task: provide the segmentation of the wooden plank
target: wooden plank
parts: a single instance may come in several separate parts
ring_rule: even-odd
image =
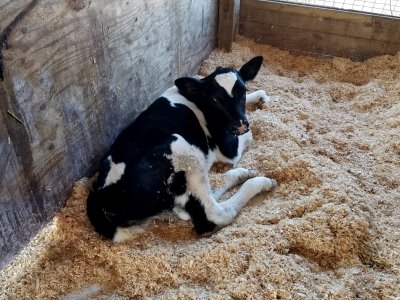
[[[242,21],[240,25],[241,32],[249,32],[243,35],[253,38],[256,42],[267,44],[284,49],[296,52],[301,52],[319,55],[348,57],[357,61],[361,61],[367,58],[384,54],[396,54],[400,49],[400,45],[396,43],[384,42],[330,34],[319,32],[311,32],[308,30],[288,27],[274,26],[247,21]]]
[[[0,231],[1,254],[2,258],[15,254],[21,246],[37,229],[33,224],[41,224],[53,216],[54,212],[62,206],[75,181],[84,176],[92,175],[98,166],[99,161],[115,138],[135,117],[179,77],[196,72],[201,62],[213,49],[217,36],[218,3],[213,0],[198,1],[184,0],[113,1],[100,0],[96,1],[73,1],[66,5],[61,1],[40,1],[11,31],[7,48],[3,49],[5,72],[4,82],[0,82],[0,112],[3,118],[0,123],[5,129],[0,132],[0,149],[7,152],[7,158],[0,162],[7,165],[7,173],[0,182],[0,217],[8,228]],[[22,125],[6,111],[11,110],[23,123]],[[29,215],[29,211],[36,211],[34,220]]]
[[[31,0],[22,0],[18,1],[12,0],[2,0],[0,4],[0,32],[2,32],[4,28],[14,20],[17,15],[22,11]]]
[[[13,29],[20,20],[27,14],[28,14],[37,3],[38,0],[32,0],[27,3],[24,1],[20,1],[20,3],[10,2],[2,3],[1,7],[5,11],[0,12],[0,16],[4,19],[0,19],[0,81],[3,81],[4,77],[4,64],[3,49],[9,47],[9,37]]]
[[[8,123],[19,123],[14,126],[19,127],[23,126],[10,115],[6,113],[2,106],[0,106],[0,171],[0,246],[0,268],[6,264],[18,248],[28,241],[32,234],[36,232],[47,218],[47,213],[50,212],[43,209],[41,199],[35,199],[30,184],[26,179],[21,161],[18,155],[18,149],[15,149],[14,141],[11,138],[8,131]],[[0,103],[4,103],[5,92],[0,82]],[[21,222],[29,224],[29,226],[20,226]]]
[[[233,39],[235,42],[238,32],[239,23],[240,17],[240,0],[235,0],[233,6],[234,4],[233,22]]]
[[[285,49],[293,51],[308,52],[329,55],[349,57],[355,60],[361,60],[378,55],[387,54],[394,54],[400,50],[400,19],[340,11],[333,9],[318,8],[294,4],[280,3],[268,1],[242,0],[240,12],[240,34],[250,37],[261,43],[265,43]]]
[[[218,26],[218,4],[216,0],[198,1],[186,1],[179,1],[181,2],[179,9],[181,20],[181,31],[178,39],[180,46],[179,64],[177,64],[178,70],[176,77],[188,74],[192,75],[197,74],[201,63],[215,47],[217,42]]]
[[[232,43],[236,38],[238,31],[239,20],[240,0],[219,0],[219,11],[218,34],[218,47],[223,49],[228,52],[231,51]]]

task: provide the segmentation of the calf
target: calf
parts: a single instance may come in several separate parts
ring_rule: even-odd
[[[241,209],[252,197],[261,192],[271,190],[276,184],[275,180],[264,177],[255,177],[252,171],[242,168],[232,169],[225,173],[225,184],[212,193],[208,173],[213,163],[222,162],[235,165],[240,159],[242,153],[253,139],[245,113],[245,102],[269,101],[265,91],[259,91],[246,95],[245,82],[254,78],[262,65],[263,57],[255,57],[241,67],[239,71],[229,68],[218,68],[210,75],[201,79],[186,77],[177,79],[174,86],[169,89],[143,112],[118,136],[101,165],[98,177],[91,190],[87,200],[87,214],[96,231],[106,237],[115,241],[121,241],[128,238],[143,222],[165,210],[172,210],[182,219],[192,221],[195,231],[200,235],[208,235],[232,222]],[[220,203],[218,201],[225,191],[242,182],[242,187],[229,199]]]

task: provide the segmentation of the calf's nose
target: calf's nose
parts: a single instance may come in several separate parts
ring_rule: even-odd
[[[240,120],[239,124],[237,128],[237,130],[239,134],[243,134],[247,132],[249,128],[249,122],[246,120]]]

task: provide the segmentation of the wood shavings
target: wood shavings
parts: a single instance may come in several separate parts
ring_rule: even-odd
[[[147,230],[129,242],[116,245],[100,238],[92,229],[85,216],[85,201],[90,185],[90,180],[79,181],[66,205],[9,266],[0,271],[0,299],[56,299],[82,291],[92,293],[91,287],[102,287],[91,299],[352,299],[394,299],[400,296],[400,213],[398,202],[400,195],[400,147],[398,141],[400,134],[400,55],[377,57],[359,64],[343,58],[326,59],[298,56],[239,37],[230,54],[215,50],[203,64],[200,74],[207,74],[218,66],[240,66],[253,56],[264,55],[265,61],[259,75],[248,87],[251,92],[263,88],[273,100],[265,106],[250,108],[249,117],[255,141],[244,154],[239,166],[252,169],[260,174],[276,178],[280,184],[273,193],[265,193],[253,199],[232,224],[208,238],[200,238],[194,234],[191,224],[168,216],[154,220]],[[213,186],[221,184],[226,167],[219,165],[213,168],[210,179]]]

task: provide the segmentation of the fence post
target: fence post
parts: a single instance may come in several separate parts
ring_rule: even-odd
[[[232,47],[232,43],[236,38],[238,30],[239,18],[240,0],[219,0],[219,9],[218,32],[218,48],[224,49],[226,51],[230,52]]]

